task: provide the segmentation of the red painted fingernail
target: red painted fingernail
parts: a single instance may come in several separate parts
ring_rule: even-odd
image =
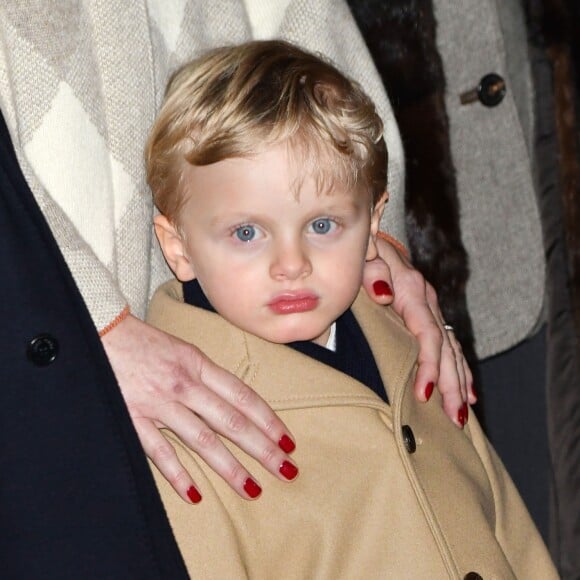
[[[431,398],[434,388],[434,382],[430,382],[426,385],[425,390],[425,395],[426,401],[429,401],[430,397]]]
[[[288,480],[293,480],[297,476],[298,472],[298,468],[294,465],[288,461],[284,461],[280,466],[279,471],[283,477],[284,477]]]
[[[193,486],[190,486],[186,493],[188,497],[193,504],[195,504],[199,503],[202,499],[202,497],[198,490]]]
[[[279,447],[286,453],[290,453],[294,451],[296,446],[292,439],[287,435],[285,433],[280,439],[278,443]]]
[[[251,478],[247,478],[244,485],[244,489],[250,498],[254,499],[260,495],[263,489]]]
[[[457,417],[458,422],[462,428],[465,424],[466,420],[465,411],[465,404],[458,410]]]
[[[373,289],[374,293],[378,296],[392,296],[393,294],[392,290],[389,284],[386,281],[380,280],[373,283]]]
[[[464,418],[466,424],[468,422],[469,414],[469,407],[467,403],[465,401],[463,406],[464,408]]]

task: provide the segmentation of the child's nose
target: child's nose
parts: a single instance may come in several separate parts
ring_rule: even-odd
[[[312,272],[312,266],[307,251],[300,242],[294,241],[276,244],[270,270],[271,276],[275,279],[288,279],[292,280],[307,276]]]

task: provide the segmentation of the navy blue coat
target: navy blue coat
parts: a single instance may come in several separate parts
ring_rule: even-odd
[[[45,578],[72,579],[177,579],[188,578],[142,450],[97,333],[75,283],[17,163],[4,120],[0,116],[0,269],[2,273],[0,314],[0,575],[4,580]]]

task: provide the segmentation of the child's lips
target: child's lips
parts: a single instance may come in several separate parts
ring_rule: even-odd
[[[318,306],[319,300],[318,296],[308,292],[290,292],[278,295],[268,303],[268,307],[276,314],[289,314],[305,312],[313,310]]]

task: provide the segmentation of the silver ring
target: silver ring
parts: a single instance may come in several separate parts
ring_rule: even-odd
[[[454,328],[453,326],[448,324],[444,324],[443,326],[444,330],[454,332]]]

